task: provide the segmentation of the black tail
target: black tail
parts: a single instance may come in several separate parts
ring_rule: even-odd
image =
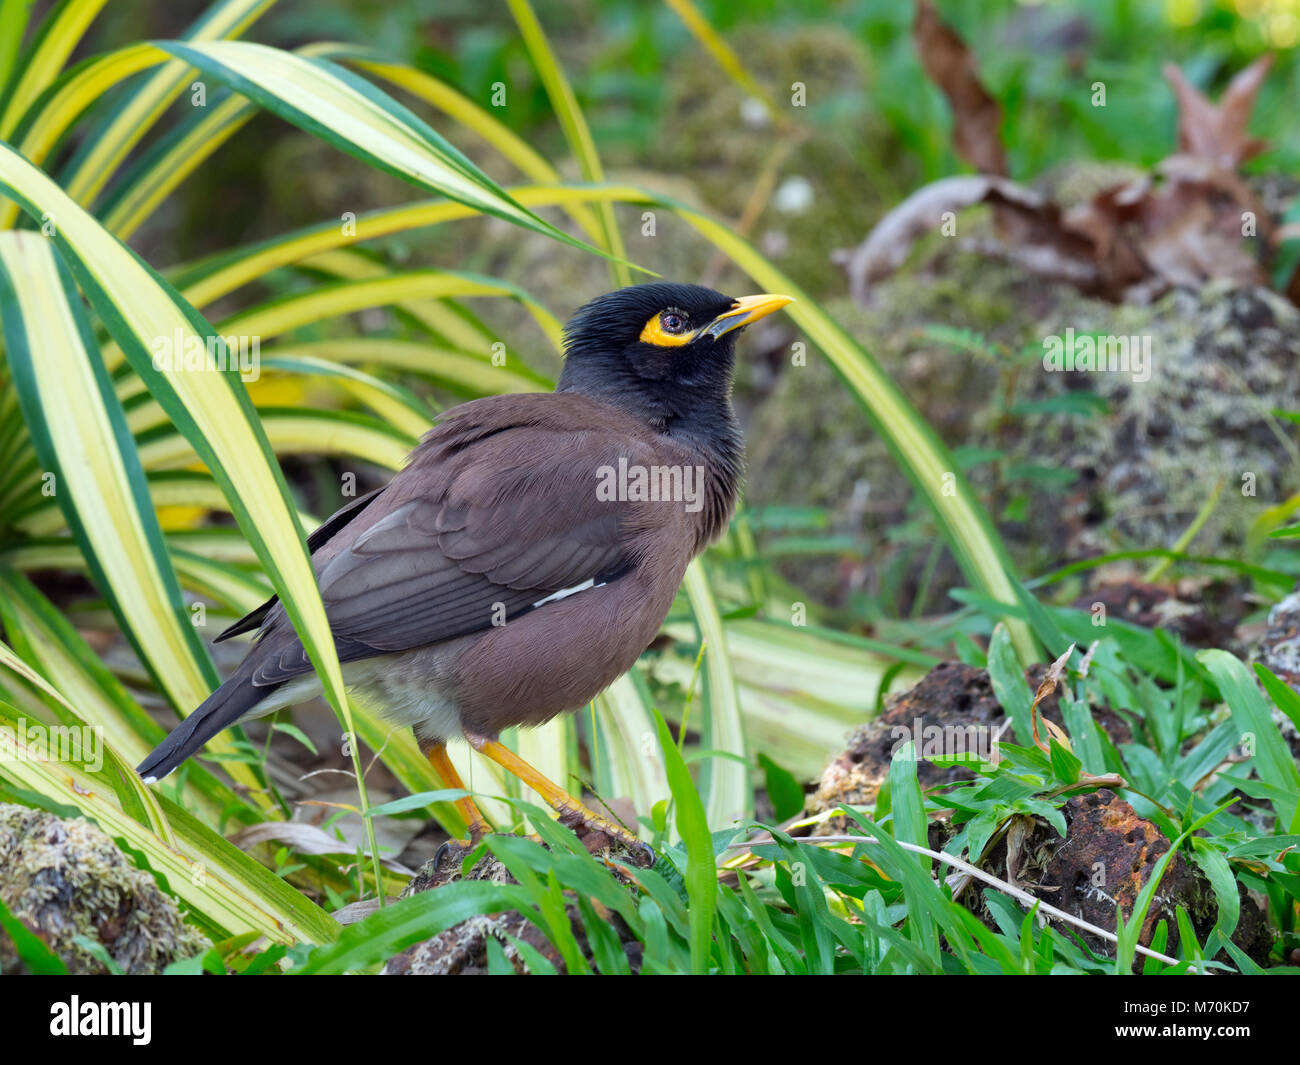
[[[247,673],[241,669],[214,692],[180,724],[165,739],[137,768],[137,772],[147,781],[162,779],[198,750],[212,737],[233,724],[274,691],[277,686],[258,686],[253,684]]]

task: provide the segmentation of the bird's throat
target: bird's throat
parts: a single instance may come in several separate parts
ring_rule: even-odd
[[[656,429],[675,445],[695,457],[695,463],[702,471],[702,506],[696,514],[697,528],[697,554],[725,532],[736,507],[744,462],[744,445],[743,436],[728,395],[667,417]]]

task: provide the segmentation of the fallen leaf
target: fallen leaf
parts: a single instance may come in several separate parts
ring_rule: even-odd
[[[940,21],[929,0],[918,0],[915,31],[927,73],[943,88],[957,117],[955,139],[960,153],[982,168],[1000,172],[938,180],[917,191],[882,218],[857,248],[836,258],[846,267],[852,297],[866,303],[870,285],[899,268],[921,235],[941,225],[946,215],[983,202],[993,207],[997,239],[979,246],[1016,263],[1034,276],[1066,281],[1091,294],[1114,301],[1149,302],[1174,287],[1197,287],[1215,278],[1246,286],[1267,284],[1267,258],[1278,242],[1275,221],[1236,168],[1264,147],[1244,133],[1271,59],[1264,57],[1234,77],[1218,103],[1211,103],[1173,67],[1165,70],[1179,100],[1179,151],[1166,158],[1147,175],[1105,188],[1090,199],[1065,211],[1033,190],[999,176],[1005,165],[996,136],[996,105],[979,84],[971,55],[953,31]],[[1299,271],[1286,287],[1287,295],[1300,304]],[[1250,240],[1243,232],[1247,217],[1255,221]]]
[[[953,113],[954,123],[953,141],[956,152],[982,174],[1006,176],[1008,172],[1005,154],[999,131],[1002,115],[999,105],[981,84],[975,59],[960,36],[941,19],[930,0],[917,0],[913,32],[921,62],[929,78],[943,91]]]
[[[341,925],[353,924],[369,916],[380,909],[380,901],[376,898],[367,898],[347,905],[333,912],[331,916]],[[386,896],[385,905],[391,905],[401,900],[395,896]]]
[[[1037,827],[1035,819],[1030,816],[1017,814],[1011,817],[1007,824],[1006,847],[1006,868],[1007,880],[1014,886],[1023,890],[1025,886],[1020,880],[1019,875],[1024,864],[1024,850],[1026,843],[1030,841]]]
[[[1060,683],[1068,661],[1077,646],[1072,643],[1069,647],[1048,669],[1037,689],[1031,707],[1031,721],[1033,740],[1036,746],[1046,752],[1050,750],[1050,744],[1042,742],[1039,735],[1038,724],[1040,717],[1038,708],[1041,702],[1053,694]],[[1072,750],[1068,740],[1063,731],[1044,718],[1044,723],[1053,737],[1067,750]]]
[[[995,175],[967,175],[942,179],[922,187],[889,212],[877,224],[857,248],[838,257],[848,276],[851,295],[860,302],[865,302],[870,285],[898,269],[921,237],[944,224],[944,216],[980,203],[991,203],[1003,209],[1004,219],[1003,231],[1018,255],[1032,261],[1037,272],[1054,274],[1088,289],[1095,280],[1095,270],[1091,264],[1092,247],[1085,238],[1072,234],[1062,226],[1059,208],[1032,189]]]
[[[244,850],[258,843],[271,842],[287,845],[299,854],[308,855],[333,855],[337,854],[356,855],[356,847],[344,840],[340,840],[316,827],[302,822],[262,822],[243,829],[230,838],[230,842]],[[395,859],[380,857],[384,866],[396,872],[411,874],[411,870]]]
[[[1177,66],[1167,63],[1163,73],[1174,89],[1179,105],[1178,141],[1181,152],[1207,160],[1223,170],[1232,171],[1267,147],[1266,142],[1248,137],[1246,132],[1258,92],[1273,61],[1272,54],[1266,54],[1233,77],[1217,104],[1211,103],[1208,98],[1189,82]]]

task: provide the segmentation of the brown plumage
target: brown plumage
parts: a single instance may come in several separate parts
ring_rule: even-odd
[[[724,530],[736,504],[742,445],[728,397],[737,329],[788,301],[783,296],[734,301],[698,286],[655,284],[620,290],[583,307],[568,327],[565,372],[555,393],[499,396],[469,402],[445,413],[388,485],[348,504],[308,538],[318,582],[348,686],[372,696],[395,722],[411,725],[430,751],[459,734],[489,742],[506,726],[539,724],[585,704],[631,667],[662,625],[689,562]],[[274,598],[218,638],[260,629],[249,655],[232,676],[139,767],[143,776],[161,777],[237,719],[300,701],[320,691],[310,662],[281,605]],[[650,471],[643,482],[680,489],[668,498],[645,498],[619,471]]]

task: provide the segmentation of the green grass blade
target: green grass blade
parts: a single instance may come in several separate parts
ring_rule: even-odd
[[[97,585],[113,607],[128,640],[174,706],[182,713],[201,701],[217,682],[217,673],[189,618],[154,514],[137,453],[70,274],[44,236],[26,231],[0,234],[0,312],[9,362],[30,431],[58,502],[89,563]]]
[[[229,935],[257,931],[274,942],[329,941],[337,934],[337,924],[298,892],[163,796],[155,797],[177,841],[173,848],[130,816],[111,798],[113,791],[100,776],[88,774],[71,764],[46,762],[19,752],[19,757],[0,762],[0,777],[78,810],[115,838],[143,854],[154,872],[164,877],[171,892],[187,905],[208,931]],[[0,721],[16,732],[21,714],[0,702]]]
[[[223,41],[202,43],[159,42],[157,46],[189,63],[286,120],[354,156],[408,182],[581,249],[606,254],[552,226],[523,207],[487,178],[460,152],[402,105],[347,69],[332,62],[246,42]]]
[[[45,175],[6,146],[0,145],[0,182],[32,217],[48,216],[56,220],[52,238],[97,313],[134,368],[221,485],[242,530],[258,552],[314,665],[321,671],[326,693],[344,723],[350,723],[337,655],[288,486],[238,378],[219,369],[211,353],[219,350],[220,340],[211,327],[141,260],[117,241]],[[177,352],[196,348],[208,353],[200,370],[190,371],[175,363],[154,367],[154,346],[169,340]]]
[[[708,824],[715,829],[727,828],[747,815],[752,802],[743,720],[723,624],[711,591],[702,560],[697,559],[688,567],[683,586],[687,594],[705,647],[704,672],[708,711],[701,723],[703,743],[706,749],[737,754],[740,760],[713,757],[703,766],[700,792],[705,796]]]
[[[22,60],[20,73],[0,115],[0,139],[8,139],[29,107],[54,80],[107,0],[64,0],[46,18]],[[20,41],[25,19],[20,13],[21,4],[7,4],[1,13],[18,23],[17,31]]]
[[[750,96],[760,101],[774,121],[782,125],[790,125],[789,115],[777,108],[770,96],[749,72],[735,52],[720,34],[710,24],[692,0],[665,0],[666,4],[678,15],[691,33],[705,49],[728,77]]]
[[[422,892],[404,899],[344,928],[335,942],[316,948],[293,973],[304,975],[340,974],[364,969],[471,917],[511,910],[519,912],[539,928],[545,928],[540,916],[530,905],[527,893],[518,885],[481,881],[461,880],[431,891]]]
[[[0,898],[0,932],[8,936],[18,957],[23,961],[28,972],[34,975],[67,975],[67,967],[60,957],[48,946],[42,938],[30,930],[12,913]]]
[[[1254,764],[1260,780],[1290,797],[1273,801],[1274,809],[1284,831],[1295,832],[1300,826],[1300,771],[1252,674],[1239,659],[1224,650],[1205,650],[1195,656],[1209,671],[1242,732],[1242,740],[1254,754]]]
[[[656,723],[660,746],[674,804],[676,828],[687,850],[686,886],[690,903],[688,911],[691,971],[696,974],[705,974],[709,970],[714,916],[717,898],[716,866],[712,839],[704,807],[685,762],[680,754],[662,717],[656,711]]]
[[[21,47],[28,23],[33,0],[0,0],[0,101],[4,101],[14,77],[17,57]]]
[[[644,814],[669,791],[667,777],[658,755],[653,712],[653,700],[642,677],[635,670],[616,681],[595,700],[594,736],[589,736],[598,793],[605,797],[626,797],[631,799],[637,811]],[[585,710],[578,714],[584,722],[591,720]],[[629,825],[631,829],[644,831],[643,826]]]
[[[115,105],[113,112],[96,125],[95,134],[85,142],[68,168],[69,172],[61,184],[72,198],[87,206],[93,201],[126,157],[191,82],[194,70],[182,62],[174,61],[165,64]],[[186,40],[199,41],[239,36],[271,7],[275,0],[222,0],[209,7],[185,35]]]
[[[167,734],[129,694],[75,629],[72,623],[24,577],[7,567],[0,567],[0,621],[9,640],[22,659],[54,686],[70,706],[77,707],[84,722],[102,729],[106,742],[134,766]],[[186,780],[197,796],[199,808],[214,821],[230,813],[244,821],[254,818],[253,810],[203,767],[194,765]]]
[[[544,31],[528,0],[506,0],[519,29],[583,176],[588,182],[599,183],[604,181],[604,174],[595,143],[572,88],[551,48]],[[616,287],[625,287],[632,282],[626,263],[626,254],[611,202],[602,202],[596,208],[603,236],[602,245],[612,255],[611,274]]]

